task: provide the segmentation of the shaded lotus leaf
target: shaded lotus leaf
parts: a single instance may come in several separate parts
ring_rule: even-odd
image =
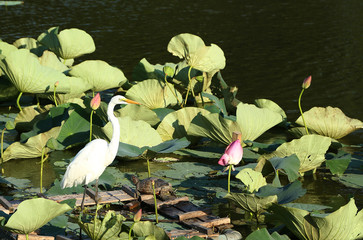
[[[209,111],[200,108],[194,107],[186,107],[170,113],[162,120],[157,129],[158,132],[163,140],[164,141],[173,139],[178,138],[187,137],[187,131],[193,118],[198,114],[205,115],[209,114]]]
[[[312,214],[307,211],[300,209],[282,206],[274,204],[270,208],[274,216],[286,226],[294,235],[300,239],[358,239],[363,236],[363,210],[358,211],[353,198],[346,205],[341,207],[334,212],[326,216],[316,214]]]
[[[60,72],[64,72],[68,70],[69,68],[61,62],[60,62],[59,58],[52,52],[47,50],[43,52],[43,54],[39,59],[40,64],[47,67],[52,68]]]
[[[276,187],[270,184],[261,187],[257,193],[256,192],[256,196],[263,197],[271,196],[272,195],[276,195],[277,197],[277,203],[279,204],[283,204],[291,202],[297,199],[306,194],[306,189],[302,189],[302,184],[301,182],[297,180],[292,183],[280,187]]]
[[[212,101],[213,101],[214,105],[217,106],[217,107],[221,113],[223,113],[226,117],[228,114],[224,101],[224,99],[218,99],[218,97],[217,97],[212,94],[207,93],[203,92],[201,95],[203,96],[201,97],[206,97]]]
[[[19,112],[14,121],[15,127],[17,131],[22,132],[26,132],[32,130],[34,124],[40,120],[44,119],[47,115],[49,110],[52,106],[53,105],[39,106],[35,105],[31,105],[33,106],[24,107],[21,112]]]
[[[165,65],[162,65],[158,64],[154,65],[148,62],[147,59],[143,58],[135,67],[133,70],[132,79],[135,81],[142,81],[148,79],[157,79],[163,81],[164,81],[165,77],[165,75],[163,71],[164,66],[169,66],[173,69],[175,69],[176,64],[172,63],[165,63]]]
[[[280,170],[287,175],[290,182],[292,182],[296,180],[299,176],[300,162],[299,158],[294,154],[293,155],[286,157],[282,158],[278,157],[274,157],[268,160],[271,164],[273,167],[275,171],[275,176],[278,177],[277,171],[281,172]]]
[[[153,126],[157,125],[160,121],[160,120],[156,113],[145,106],[142,105],[130,104],[119,109],[114,112],[115,116],[118,117],[128,116],[132,118],[134,120],[142,120],[148,123],[152,126]]]
[[[259,214],[264,211],[273,203],[277,203],[277,196],[275,195],[264,197],[259,197],[254,194],[246,193],[232,193],[232,192],[227,194],[225,198],[229,199],[238,204],[238,206],[247,211],[255,214]]]
[[[1,75],[2,74],[2,70],[0,68],[0,102],[5,101],[13,100],[14,98],[15,100],[19,93],[19,92],[16,88],[6,77]]]
[[[286,207],[296,208],[304,210],[311,212],[317,212],[328,209],[331,209],[331,207],[323,205],[315,204],[297,203],[287,203],[283,205]]]
[[[3,158],[4,162],[8,161],[12,159],[27,158],[33,158],[40,157],[42,153],[42,149],[46,146],[47,141],[52,137],[57,137],[59,132],[60,132],[60,127],[55,127],[48,131],[29,138],[26,143],[15,142],[8,147],[4,152],[4,156]],[[46,153],[50,150],[46,148],[45,154]]]
[[[306,132],[306,131],[305,127],[293,127],[288,129],[289,133],[290,133],[297,138],[301,138],[302,136],[307,135]],[[313,130],[308,128],[309,134],[313,134],[320,135],[317,132]]]
[[[11,232],[23,234],[28,234],[38,229],[47,223],[52,219],[73,209],[67,204],[60,204],[52,200],[41,198],[33,199],[22,201],[17,208],[17,211],[11,216],[7,222],[3,227]]]
[[[162,143],[162,139],[156,130],[152,128],[149,124],[141,120],[135,121],[131,119],[132,118],[127,116],[125,117],[117,117],[120,125],[120,130],[121,134],[120,138],[120,142],[130,144],[139,147],[149,146],[150,147],[155,146]],[[112,125],[109,121],[102,129],[106,137],[110,140],[112,136],[113,132]]]
[[[93,219],[93,222],[87,223],[83,222],[78,219],[78,223],[82,230],[93,240],[117,239],[119,239],[118,236],[121,233],[122,229],[121,227],[123,223],[124,220],[125,222],[125,217],[120,214],[116,214],[115,211],[107,211],[107,212],[101,222],[101,220],[97,218],[95,223]]]
[[[62,30],[58,35],[59,27],[52,27],[45,32],[40,35],[37,40],[42,44],[46,46],[60,57],[64,59],[72,59],[95,51],[95,45],[93,39],[89,34],[82,30],[75,28],[68,29]]]
[[[236,118],[237,116],[237,122],[240,127],[240,131],[242,135],[242,140],[249,140],[253,141],[261,135],[266,131],[279,123],[283,120],[281,115],[269,109],[265,108],[259,108],[254,105],[250,104],[246,104],[240,103],[237,107]]]
[[[334,139],[339,139],[358,129],[363,128],[363,122],[357,119],[353,119],[346,116],[339,108],[334,108],[329,106],[325,108],[321,107],[314,107],[308,111],[304,113],[304,117],[308,128],[313,130],[321,135],[330,137]],[[295,121],[298,125],[304,126],[301,116]]]
[[[363,187],[363,175],[361,174],[356,174],[350,173],[348,174],[344,174],[337,179],[346,186],[354,188],[362,189]]]
[[[224,54],[221,48],[214,44],[211,44],[211,46],[205,46],[204,41],[199,37],[195,35],[187,33],[183,33],[173,37],[170,41],[167,48],[169,52],[178,57],[186,60],[188,65],[194,68],[204,72],[208,72],[217,71],[225,68],[226,60]]]
[[[5,6],[3,5],[8,6],[12,6],[19,5],[24,3],[24,1],[0,1],[0,6]]]
[[[72,76],[82,78],[84,79],[91,85],[94,92],[103,91],[112,88],[117,88],[123,85],[127,80],[122,71],[115,67],[111,66],[107,63],[103,61],[99,60],[86,60],[79,64],[72,67],[69,73]]]
[[[178,102],[174,95],[175,93],[180,102],[182,98],[181,94],[176,90],[175,90],[173,86],[169,84],[172,90],[168,89],[170,88],[165,85],[165,83],[155,79],[149,79],[141,82],[131,87],[127,92],[125,96],[126,97],[133,100],[138,102],[146,106],[151,109],[161,108],[165,108],[171,105],[176,105]]]
[[[155,109],[152,109],[153,112],[155,112],[160,120],[161,121],[170,113],[175,111],[175,110],[167,108],[159,108]]]
[[[339,151],[336,155],[329,153],[327,156],[326,162],[326,166],[330,171],[333,174],[340,176],[343,174],[348,167],[348,166],[351,161],[352,156],[349,154],[343,151]]]
[[[278,124],[278,125],[282,127],[286,127],[290,124],[287,121],[287,116],[285,112],[279,105],[272,101],[268,99],[256,99],[254,102],[257,107],[262,108],[266,108],[278,113],[282,116],[282,122]]]
[[[270,236],[270,234],[266,228],[261,228],[263,229],[259,229],[253,232],[247,236],[246,240],[262,240],[260,239],[267,240],[290,240],[290,238],[286,235],[280,235],[279,233],[275,232],[273,232]]]
[[[136,237],[155,237],[149,239],[165,240],[169,240],[169,238],[163,229],[159,227],[148,221],[141,221],[139,222],[135,222],[133,229],[133,232]],[[148,239],[150,238],[145,238]]]
[[[21,38],[15,41],[13,44],[15,46],[19,49],[27,49],[31,52],[39,57],[40,57],[47,48],[39,43],[38,41],[33,38],[25,37],[26,38]]]
[[[266,179],[265,179],[261,173],[261,172],[254,171],[253,169],[249,168],[243,168],[236,176],[236,178],[240,179],[247,188],[248,193],[252,193],[256,191],[261,187],[267,185]]]
[[[212,113],[204,116],[199,114],[193,119],[187,131],[188,135],[203,137],[207,137],[214,141],[223,143],[227,145],[232,142],[232,132],[240,132],[240,129],[237,123],[231,120],[224,118],[218,113]]]
[[[46,66],[42,66],[39,62],[37,57],[26,49],[22,49],[15,51],[11,52],[7,57],[0,62],[0,66],[4,73],[14,85],[20,92],[33,93],[39,93],[54,92],[54,85],[58,80],[59,84],[56,91],[66,93],[70,91],[68,86],[69,82],[67,76],[60,72]]]
[[[321,163],[325,161],[325,154],[329,147],[331,143],[331,138],[318,135],[307,135],[297,139],[290,141],[292,142],[287,142],[278,147],[275,152],[261,156],[261,158],[268,159],[275,157],[279,157],[281,158],[289,156],[293,154],[296,154],[300,161],[300,166],[299,171],[301,174],[307,171],[315,169],[321,165]]]

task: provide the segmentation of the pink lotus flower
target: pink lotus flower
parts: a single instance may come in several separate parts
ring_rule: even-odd
[[[223,165],[221,166],[233,165],[231,166],[236,165],[242,160],[243,153],[243,149],[241,145],[241,142],[238,138],[237,140],[228,145],[224,153],[218,162],[218,164]]]
[[[57,82],[53,85],[56,87],[59,85],[59,81],[55,81]]]
[[[95,97],[94,96],[90,103],[91,108],[94,110],[98,109],[98,108],[100,105],[101,100],[100,95],[98,92]]]
[[[311,75],[309,76],[308,77],[304,79],[302,86],[303,89],[305,89],[309,88],[310,84],[311,84],[312,76]]]
[[[137,222],[141,220],[142,214],[142,209],[140,208],[136,214],[134,216],[134,222]]]

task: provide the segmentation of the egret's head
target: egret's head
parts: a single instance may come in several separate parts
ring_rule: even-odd
[[[132,100],[128,99],[121,95],[117,95],[111,98],[113,99],[111,99],[110,103],[119,104],[141,104],[137,102]]]

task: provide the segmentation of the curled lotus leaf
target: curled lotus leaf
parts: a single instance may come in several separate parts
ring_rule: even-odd
[[[42,149],[45,147],[48,140],[53,137],[56,138],[58,135],[60,131],[60,127],[55,127],[48,131],[29,138],[26,143],[15,142],[8,147],[4,152],[4,156],[3,158],[4,162],[12,159],[29,158],[33,158],[40,157],[42,153]],[[49,150],[47,147],[45,152],[46,154]]]
[[[261,172],[258,172],[250,168],[243,168],[236,176],[236,178],[240,179],[247,188],[247,191],[251,193],[258,191],[259,188],[263,186],[267,185],[266,179],[263,176]]]
[[[161,122],[160,121],[160,120],[156,113],[152,110],[143,105],[129,104],[115,111],[114,112],[115,116],[118,117],[128,116],[132,118],[134,120],[142,120],[148,123],[152,126],[154,126]]]
[[[358,129],[363,128],[363,122],[357,119],[353,119],[348,117],[338,108],[328,106],[327,108],[321,107],[314,107],[308,111],[304,113],[304,117],[308,128],[313,130],[321,135],[330,137],[334,139],[339,139]],[[301,116],[295,121],[298,125],[304,126]]]
[[[119,69],[110,65],[106,62],[99,60],[86,60],[79,64],[72,67],[69,73],[71,76],[81,78],[87,81],[91,85],[94,92],[103,91],[112,88],[117,88],[122,86],[127,80],[122,71]]]
[[[17,40],[13,43],[14,46],[20,49],[22,48],[29,49],[37,48],[39,44],[34,38],[30,38],[26,37],[27,38],[21,38]]]
[[[269,129],[278,124],[283,120],[280,114],[267,108],[259,108],[252,104],[248,104],[240,103],[237,107],[237,111],[236,115],[238,124],[240,128],[240,131],[242,135],[242,140],[249,140],[253,141]]]
[[[151,109],[164,108],[170,105],[175,105],[182,101],[182,97],[180,93],[174,88],[172,84],[169,84],[169,87],[165,85],[165,83],[155,79],[149,79],[141,82],[131,87],[127,92],[125,96],[130,99],[134,100],[146,106]],[[174,93],[176,96],[175,98]]]
[[[193,118],[198,114],[205,115],[209,114],[210,112],[204,109],[193,107],[186,107],[170,113],[162,120],[157,129],[164,142],[165,141],[177,138],[187,137],[187,131]]]
[[[198,36],[191,34],[187,33],[183,33],[173,37],[170,41],[167,48],[169,52],[178,57],[186,60],[188,65],[194,68],[204,72],[210,72],[217,71],[225,68],[226,60],[223,51],[220,47],[212,43],[211,46],[206,46],[203,40]]]
[[[59,60],[59,59],[53,52],[46,50],[42,53],[44,54],[39,58],[39,61],[41,65],[49,67],[61,72],[64,72],[68,70],[69,68]]]
[[[59,27],[52,27],[38,37],[38,41],[42,44],[46,46],[60,57],[64,59],[72,59],[95,51],[95,45],[93,39],[89,34],[82,30],[75,28],[68,29],[62,30],[58,35]]]
[[[255,101],[255,105],[260,108],[266,108],[271,110],[280,114],[286,122],[287,116],[284,110],[276,103],[268,99],[256,99]]]
[[[36,122],[45,118],[47,115],[52,105],[48,105],[42,106],[41,106],[34,105],[23,108],[23,110],[18,113],[14,121],[15,126],[17,131],[22,132],[30,131],[33,127]]]
[[[57,88],[57,92],[63,93],[67,93],[70,91],[69,86],[69,82],[67,76],[60,72],[51,68],[41,65],[37,57],[26,49],[22,49],[11,52],[6,58],[0,61],[0,67],[9,79],[20,92],[29,93],[45,93],[54,91],[54,85],[58,80],[59,84]]]
[[[315,169],[321,165],[325,160],[325,155],[331,143],[331,138],[318,135],[305,135],[299,139],[291,140],[293,141],[284,143],[278,147],[275,151],[270,154],[263,155],[261,158],[268,159],[275,157],[281,157],[279,158],[287,157],[294,154],[299,158],[300,162],[299,172],[302,173]]]
[[[0,40],[0,54],[4,56],[2,57],[6,57],[10,52],[15,51],[17,50],[16,46],[13,45],[6,42]]]
[[[264,211],[270,206],[274,203],[277,203],[277,199],[278,199],[277,195],[273,195],[265,197],[259,197],[254,194],[246,193],[232,193],[232,192],[227,194],[225,198],[229,199],[236,203],[243,209],[249,212],[251,212],[255,214],[259,214]]]
[[[359,211],[359,213],[354,200],[352,197],[349,202],[334,212],[326,216],[315,215],[305,210],[296,208],[282,206],[275,204],[269,208],[275,217],[285,225],[294,235],[300,239],[348,239],[346,240],[360,239],[363,235],[363,210]]]

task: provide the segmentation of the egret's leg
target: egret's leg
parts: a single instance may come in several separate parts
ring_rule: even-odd
[[[97,205],[100,199],[98,195],[98,183],[99,179],[96,180],[95,191],[95,201]]]

